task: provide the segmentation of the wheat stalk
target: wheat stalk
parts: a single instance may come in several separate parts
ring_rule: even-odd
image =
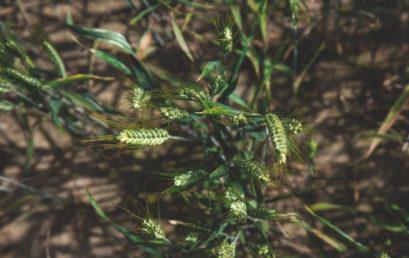
[[[55,48],[48,42],[44,42],[43,44],[51,61],[55,68],[58,72],[61,77],[65,77],[66,75],[66,70],[63,62],[60,56]]]

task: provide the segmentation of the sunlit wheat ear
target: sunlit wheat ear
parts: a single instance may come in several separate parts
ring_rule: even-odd
[[[236,243],[234,242],[230,243],[226,240],[224,240],[221,244],[215,247],[212,251],[213,254],[218,258],[234,258],[236,255]]]
[[[233,48],[233,32],[231,27],[230,26],[226,26],[220,33],[220,37],[219,41],[221,46],[224,51],[228,53],[232,52]]]
[[[244,113],[240,113],[240,114],[235,115],[232,117],[231,118],[231,123],[236,127],[242,127],[248,124],[249,122],[249,121],[247,117]]]
[[[13,80],[19,83],[23,84],[28,85],[35,88],[44,89],[46,88],[46,85],[36,78],[24,74],[12,68],[6,68],[4,71],[4,75],[8,78]]]
[[[209,97],[208,93],[198,86],[184,86],[186,87],[182,87],[179,91],[179,98],[183,100],[191,100],[200,102],[209,99]]]
[[[14,56],[12,56],[10,52],[7,49],[6,45],[1,42],[0,43],[0,63],[6,67],[8,66],[12,66],[14,61]],[[0,40],[2,40],[1,38]]]
[[[193,169],[195,170],[191,170],[187,171],[175,176],[173,179],[174,183],[175,186],[179,187],[183,187],[188,186],[194,184],[204,177],[206,174],[206,172],[204,170],[200,169]]]
[[[187,245],[191,246],[195,245],[198,241],[199,239],[199,235],[197,233],[193,232],[189,233],[188,233],[184,240],[184,241]]]
[[[310,160],[313,160],[317,154],[318,150],[318,144],[316,140],[312,139],[311,139],[307,141],[306,146],[307,151],[307,155]]]
[[[274,257],[268,245],[266,244],[262,244],[257,246],[256,252],[258,256],[259,257],[268,258],[272,258]]]
[[[247,213],[247,207],[244,201],[234,201],[229,204],[229,210],[230,216],[237,220],[237,221],[242,222],[246,221],[248,216]]]
[[[154,128],[156,129],[141,129],[137,130],[129,129],[122,130],[116,137],[118,141],[127,145],[136,146],[149,146],[160,145],[169,139],[170,139],[170,135],[166,130],[162,129]]]
[[[249,216],[253,217],[254,218],[266,220],[269,220],[277,217],[278,215],[276,210],[262,207],[260,208],[249,208],[248,211]]]
[[[142,224],[140,230],[148,236],[153,239],[158,240],[165,240],[166,238],[165,233],[161,225],[157,222],[151,218],[150,219],[149,217],[142,220]]]
[[[140,87],[136,86],[135,85],[132,91],[131,102],[132,108],[136,109],[137,110],[141,110],[145,109],[148,105],[152,98],[152,95],[150,91],[145,90]]]
[[[290,9],[291,13],[291,25],[293,29],[297,29],[298,25],[299,10],[299,6],[301,1],[299,0],[289,0]]]
[[[283,124],[288,134],[295,135],[299,134],[300,133],[304,130],[304,127],[301,121],[291,118],[292,119],[288,119],[284,120]]]
[[[246,174],[258,180],[263,183],[268,183],[270,180],[269,172],[267,168],[263,165],[254,161],[246,160],[238,160],[234,162],[235,164],[238,168],[241,173]]]
[[[234,189],[230,187],[228,187],[225,191],[222,198],[225,203],[228,204],[241,200],[244,198],[244,195],[238,192]]]
[[[206,64],[203,69],[201,74],[198,79],[204,78],[210,85],[210,93],[213,97],[214,96],[220,93],[223,88],[227,87],[228,83],[227,81],[228,77],[227,70],[224,66],[221,61],[211,61]]]
[[[282,122],[278,116],[270,113],[266,115],[266,123],[269,134],[275,151],[275,155],[277,160],[279,164],[285,164],[287,159],[288,151],[289,153],[288,141],[284,126]]]
[[[10,92],[10,88],[2,86],[1,84],[0,87],[0,94],[2,94]]]
[[[6,100],[0,100],[0,112],[7,112],[13,110],[15,106],[14,105],[14,104]]]
[[[12,85],[6,78],[0,76],[0,94],[6,93],[10,92]]]
[[[160,110],[161,114],[166,118],[170,120],[179,120],[187,118],[191,115],[186,111],[179,108],[173,107],[161,107]]]
[[[43,45],[46,50],[51,62],[55,68],[58,72],[58,73],[61,77],[65,77],[66,76],[66,72],[64,64],[60,56],[55,48],[48,42],[44,42]]]

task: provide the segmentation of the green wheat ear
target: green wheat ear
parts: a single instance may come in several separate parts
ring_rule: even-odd
[[[232,124],[237,127],[242,127],[248,124],[249,122],[247,117],[244,113],[241,113],[234,115],[231,119]]]
[[[14,104],[6,100],[0,100],[0,112],[8,112],[14,109],[15,108]]]
[[[234,258],[236,255],[236,243],[234,242],[230,243],[226,240],[225,239],[222,243],[213,249],[213,254],[218,258]]]
[[[299,10],[300,0],[289,0],[291,15],[291,25],[293,29],[297,29],[298,25]]]
[[[244,201],[234,201],[229,204],[230,215],[238,221],[240,222],[244,222],[246,221],[248,216],[247,213],[247,207]]]
[[[152,98],[152,96],[150,92],[143,89],[141,87],[135,86],[133,89],[131,101],[132,102],[132,106],[134,109],[141,110],[147,107],[148,104]]]
[[[269,134],[274,147],[276,157],[279,164],[285,164],[287,159],[287,157],[289,150],[288,141],[286,133],[284,126],[282,122],[277,115],[275,115],[270,113],[266,115],[266,123]]]
[[[141,231],[147,235],[151,238],[157,240],[165,240],[166,238],[165,233],[161,225],[157,222],[151,218],[147,218],[142,220]]]
[[[221,61],[212,61],[207,63],[204,67],[200,76],[199,75],[199,79],[202,78],[209,82],[210,86],[210,93],[213,97],[214,96],[220,93],[222,89],[226,88],[228,84],[227,80],[228,74],[227,76],[227,71]]]
[[[141,129],[137,130],[129,129],[122,130],[116,138],[119,141],[128,145],[139,146],[148,146],[159,145],[163,143],[170,138],[169,134],[165,129],[160,129],[154,128],[156,129]]]
[[[229,53],[233,51],[233,32],[231,27],[230,26],[226,26],[221,32],[219,41],[221,46],[225,52]]]
[[[186,86],[181,88],[179,92],[179,98],[181,98],[183,100],[188,100],[199,101],[199,102],[210,99],[209,98],[209,96],[207,92],[205,91],[200,87],[193,85],[189,86]]]
[[[173,178],[174,182],[174,185],[178,187],[183,187],[195,184],[197,182],[201,179],[206,175],[206,172],[204,170],[200,169],[196,169],[192,170],[189,170],[178,175],[177,175]]]
[[[58,74],[62,77],[66,77],[66,70],[63,62],[60,56],[55,48],[48,42],[44,42],[43,44],[51,61],[53,65],[58,72]]]
[[[249,175],[263,183],[268,183],[270,180],[269,172],[267,168],[263,165],[254,161],[246,160],[238,160],[234,162],[235,164],[238,168],[241,173]]]
[[[271,251],[268,245],[266,244],[261,244],[263,245],[258,245],[257,248],[256,252],[258,256],[258,257],[269,258],[273,258],[274,256]]]
[[[10,89],[12,86],[10,82],[5,78],[0,76],[0,94],[6,93],[10,92],[11,89]]]
[[[278,215],[276,210],[262,207],[260,208],[252,208],[248,210],[248,212],[250,216],[258,219],[269,220],[277,217]]]
[[[284,126],[286,130],[289,134],[295,135],[300,133],[303,131],[304,127],[301,121],[292,118],[290,119],[286,119],[283,123]]]
[[[4,70],[4,74],[6,77],[23,84],[28,85],[35,88],[44,89],[46,88],[46,85],[36,78],[24,74],[12,68],[7,68]]]
[[[186,111],[175,107],[164,107],[160,108],[160,111],[163,116],[170,120],[178,120],[187,118],[191,115]]]

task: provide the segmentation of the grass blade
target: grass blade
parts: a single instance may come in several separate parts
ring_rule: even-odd
[[[338,234],[343,238],[345,239],[355,246],[356,249],[363,253],[368,253],[369,251],[368,247],[365,246],[359,242],[354,239],[346,233],[330,222],[322,217],[318,215],[308,207],[306,205],[305,208],[307,211],[309,213],[315,218],[334,231]]]
[[[172,28],[175,35],[177,41],[179,45],[183,51],[191,61],[195,61],[194,60],[191,54],[188,46],[178,25],[177,24],[173,15],[172,13]]]
[[[85,37],[103,42],[107,44],[113,45],[120,48],[123,51],[135,57],[135,53],[134,51],[129,43],[123,35],[117,32],[103,29],[90,28],[78,26],[74,25],[72,18],[70,14],[68,14],[66,23],[72,30],[80,35]]]
[[[406,85],[404,90],[395,102],[389,111],[385,119],[382,123],[377,132],[378,135],[384,135],[393,125],[396,121],[404,104],[405,104],[409,97],[409,84],[407,85]],[[380,143],[381,143],[382,139],[383,138],[376,138],[374,139],[373,139],[368,149],[365,153],[359,160],[363,160],[369,157]]]
[[[131,75],[131,70],[123,63],[117,58],[114,56],[105,52],[99,50],[93,49],[91,49],[91,51],[94,55],[98,57],[105,62],[109,64],[119,70],[129,75]]]

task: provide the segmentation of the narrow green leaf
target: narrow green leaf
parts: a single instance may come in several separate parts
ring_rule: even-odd
[[[172,28],[174,32],[176,39],[179,45],[183,51],[188,57],[191,61],[195,61],[194,60],[191,54],[188,46],[178,25],[177,24],[173,15],[172,16]]]
[[[94,55],[98,57],[102,60],[111,65],[117,69],[129,75],[131,75],[131,70],[122,62],[117,58],[114,56],[110,54],[99,50],[93,49],[91,49],[91,51]]]
[[[88,201],[94,209],[99,216],[105,219],[109,220],[108,216],[106,214],[103,210],[95,200],[91,194],[92,193],[88,192]]]
[[[71,101],[76,105],[77,105],[92,111],[104,112],[104,108],[100,105],[94,101],[91,100],[85,96],[82,95],[77,93],[71,92],[61,89],[60,91],[62,95],[63,95]]]
[[[205,100],[201,102],[205,110],[199,112],[195,112],[198,114],[209,115],[226,115],[231,116],[233,115],[242,113],[242,111],[235,109],[223,104],[216,102],[208,100]]]
[[[129,55],[135,56],[135,53],[131,46],[124,36],[118,32],[102,29],[91,28],[78,26],[74,25],[72,18],[69,13],[67,16],[67,24],[72,30],[80,35],[85,37],[103,42],[118,47],[126,53],[131,54]]]
[[[134,25],[140,20],[148,14],[154,11],[155,11],[155,10],[159,5],[160,4],[156,4],[147,8],[141,12],[130,21],[130,25]]]
[[[354,239],[346,233],[333,224],[327,220],[318,215],[312,210],[309,207],[305,206],[305,208],[312,216],[320,221],[325,225],[331,229],[345,239],[355,246],[356,249],[363,253],[368,253],[370,249],[359,242]]]
[[[233,102],[244,108],[248,109],[249,108],[247,102],[240,97],[240,96],[233,92],[234,93],[230,94],[228,98]]]
[[[348,249],[346,246],[335,239],[329,236],[323,232],[317,229],[313,228],[312,228],[308,231],[310,232],[320,239],[326,243],[331,246],[339,252],[344,252],[348,250]]]
[[[66,77],[57,79],[52,81],[47,84],[50,88],[55,88],[53,89],[59,88],[68,84],[69,84],[80,81],[86,81],[91,79],[107,81],[111,81],[115,79],[112,77],[102,77],[94,75],[88,74],[74,74],[76,75],[71,75]]]
[[[389,111],[386,117],[379,128],[377,132],[377,134],[381,135],[386,133],[393,125],[397,119],[402,107],[406,102],[409,98],[409,85],[408,83],[405,87],[405,88],[401,94],[395,102]],[[371,143],[368,149],[360,160],[362,160],[368,158],[373,152],[380,143],[381,143],[382,139],[380,138],[375,138]]]
[[[53,99],[49,101],[49,105],[51,110],[51,118],[54,124],[61,130],[62,130],[62,122],[60,117],[58,117],[58,113],[60,110],[62,105],[62,101],[58,99]]]
[[[325,202],[318,202],[320,203],[316,203],[308,207],[313,211],[316,212],[320,211],[324,211],[338,209],[348,209],[347,207],[331,203]]]
[[[55,48],[48,42],[44,42],[44,46],[52,63],[57,71],[58,71],[58,73],[61,77],[65,77],[66,75],[66,70],[63,62],[60,56]]]

